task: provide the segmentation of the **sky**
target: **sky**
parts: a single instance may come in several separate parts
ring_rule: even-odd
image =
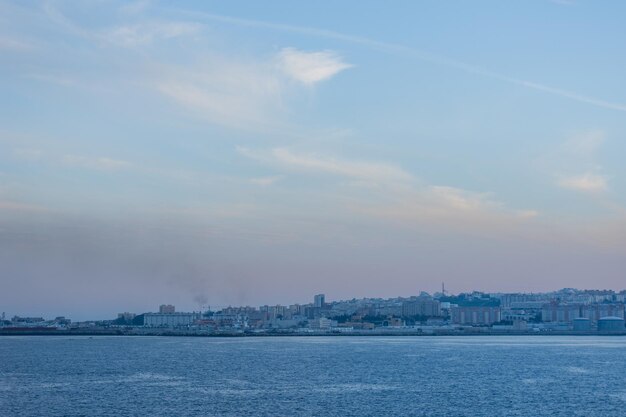
[[[0,1],[0,310],[8,314],[110,318],[123,311],[153,311],[166,302],[188,311],[210,306],[310,303],[314,294],[325,293],[327,300],[405,296],[440,290],[443,281],[448,291],[525,292],[549,291],[565,287],[621,289],[626,287],[626,53],[626,3],[620,1],[540,0],[513,2],[396,1],[390,4],[370,1],[262,2],[166,1],[99,2]]]

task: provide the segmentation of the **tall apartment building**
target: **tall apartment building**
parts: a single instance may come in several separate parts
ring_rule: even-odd
[[[549,303],[551,304],[545,304],[542,308],[541,315],[543,323],[544,322],[572,323],[574,319],[581,317],[581,304],[567,304]]]
[[[314,307],[317,308],[323,308],[325,304],[325,295],[323,294],[318,294],[314,296]]]
[[[164,314],[170,314],[175,313],[175,306],[171,305],[167,305],[163,304],[165,305],[160,305],[159,309],[159,313]]]
[[[416,300],[406,301],[402,303],[402,316],[405,317],[420,316],[437,317],[441,316],[441,306],[439,301],[434,299],[428,298],[419,298]]]
[[[618,317],[624,319],[625,317],[625,311],[624,304],[620,303],[606,303],[601,304],[584,305],[581,309],[581,317],[587,318],[597,323],[601,318],[606,317]]]

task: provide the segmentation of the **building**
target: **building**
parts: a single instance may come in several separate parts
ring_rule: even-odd
[[[118,313],[118,319],[123,320],[129,322],[133,320],[136,316],[136,314],[135,313],[125,312],[123,313]]]
[[[321,317],[323,318],[312,320],[309,321],[309,327],[312,329],[329,330],[329,329],[337,327],[338,324],[337,321]]]
[[[565,304],[551,303],[543,305],[541,312],[542,322],[550,322],[571,323],[575,319],[581,316],[581,304]]]
[[[240,313],[226,313],[224,311],[213,314],[212,318],[216,325],[221,328],[232,329],[244,329],[250,327],[250,320],[248,315]],[[258,323],[265,323],[267,319],[264,319]]]
[[[393,317],[388,317],[387,319],[382,322],[383,327],[403,327],[405,326],[405,322],[401,318]]]
[[[516,305],[531,303],[538,303],[537,309],[542,307],[540,306],[549,300],[547,294],[521,294],[517,293],[515,294],[501,294],[496,297],[500,299],[501,307],[506,308],[515,308]]]
[[[318,294],[314,296],[314,305],[312,305],[316,308],[323,308],[325,305],[325,295],[323,294]]]
[[[184,313],[180,312],[178,313],[144,313],[144,326],[149,327],[175,327],[188,326],[194,324],[195,321],[201,319],[201,313]]]
[[[611,303],[598,304],[586,305],[581,308],[581,317],[586,317],[594,322],[598,322],[600,318],[605,317],[615,317],[624,318],[624,304],[619,303],[615,304]]]
[[[431,298],[421,297],[415,300],[408,301],[402,302],[402,317],[424,316],[431,317],[437,317],[441,316],[441,305],[439,301]]]
[[[598,320],[598,331],[609,332],[622,332],[626,331],[625,324],[625,320],[620,317],[615,317],[603,317]]]
[[[494,323],[501,321],[501,311],[499,307],[453,307],[451,310],[452,322],[455,324],[480,325],[491,325]]]
[[[588,318],[582,317],[578,317],[580,318],[575,318],[573,321],[573,330],[576,331],[590,331],[591,329],[591,320]]]
[[[175,306],[171,305],[161,305],[159,308],[159,313],[164,314],[170,314],[175,313]]]
[[[276,320],[271,320],[265,323],[263,327],[273,329],[280,329],[297,328],[301,326],[302,321],[297,319],[290,319],[286,320],[282,319],[274,319]]]

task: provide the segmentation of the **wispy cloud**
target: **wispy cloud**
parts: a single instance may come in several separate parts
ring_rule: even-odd
[[[33,49],[33,45],[31,43],[21,40],[13,38],[8,37],[0,36],[0,50],[26,51]]]
[[[601,193],[609,189],[609,177],[603,173],[603,167],[599,158],[599,151],[606,141],[606,134],[601,130],[595,129],[575,133],[560,144],[537,159],[537,164],[548,182],[555,186],[565,189],[586,193],[590,195]]]
[[[151,21],[153,22],[140,23],[129,25],[116,27],[106,31],[101,35],[103,39],[109,42],[123,46],[132,47],[150,44],[157,41],[166,40],[184,36],[197,35],[200,31],[202,26],[196,23],[188,22],[164,21]]]
[[[443,225],[459,230],[475,229],[481,233],[492,233],[496,229],[505,229],[521,222],[526,222],[540,215],[536,210],[517,210],[509,208],[490,193],[480,193],[450,186],[426,184],[398,166],[374,161],[360,161],[313,153],[298,153],[285,148],[275,148],[263,151],[241,147],[236,150],[241,154],[278,170],[285,170],[299,172],[309,175],[330,175],[349,180],[336,182],[336,202],[341,201],[351,212],[406,225]]]
[[[160,67],[154,85],[158,91],[180,105],[213,123],[232,128],[251,130],[282,125],[288,112],[286,101],[298,87],[289,82],[289,77],[309,86],[330,78],[350,66],[332,51],[304,52],[291,48],[282,49],[276,56],[266,59],[246,59],[216,55],[206,58],[206,62],[196,64],[188,68]]]
[[[113,171],[130,168],[132,165],[131,163],[123,160],[112,159],[107,157],[96,157],[96,158],[74,155],[65,155],[62,160],[63,164],[69,166],[105,171]]]
[[[298,50],[294,48],[285,48],[277,55],[277,61],[280,69],[282,70],[289,76],[296,80],[309,85],[329,79],[344,70],[352,66],[344,62],[339,55],[332,51],[307,52]]]
[[[151,4],[151,0],[138,0],[136,1],[132,1],[124,4],[118,9],[122,14],[127,15],[134,15],[139,14],[145,12],[149,8]]]
[[[125,47],[133,47],[145,45],[155,42],[184,36],[197,35],[204,25],[194,22],[170,20],[145,20],[130,24],[118,26],[107,29],[92,29],[78,24],[68,17],[64,13],[47,1],[42,8],[48,18],[69,33],[88,40]],[[148,6],[142,2],[130,4],[126,10],[123,6],[120,11],[127,14],[138,14]]]
[[[237,147],[238,152],[243,155],[266,163],[280,166],[291,170],[321,174],[331,174],[356,179],[385,182],[390,181],[406,181],[413,178],[410,174],[397,166],[390,164],[375,162],[348,160],[326,155],[297,153],[285,148],[274,148],[269,151],[261,151],[253,150],[243,147]]]
[[[0,200],[0,210],[20,211],[35,212],[47,211],[48,209],[42,206],[31,204],[19,202],[12,201]]]
[[[606,136],[604,132],[600,130],[591,130],[575,135],[565,143],[564,147],[568,152],[581,157],[588,157],[598,150],[605,141]]]
[[[274,125],[282,113],[282,97],[284,86],[280,78],[272,70],[270,65],[266,62],[237,60],[214,55],[210,60],[210,64],[199,64],[190,69],[182,68],[160,68],[154,83],[156,90],[188,110],[212,123],[232,128],[247,130]]]
[[[266,177],[259,177],[250,179],[250,182],[256,185],[262,186],[264,187],[269,186],[275,183],[281,179],[283,177],[279,176],[270,176]]]
[[[453,209],[458,210],[469,211],[478,210],[486,208],[491,208],[500,209],[503,205],[490,199],[488,194],[482,194],[469,192],[455,187],[443,186],[431,186],[427,189],[432,196],[432,200],[437,202],[441,205]]]
[[[526,233],[521,225],[526,225],[540,215],[536,210],[517,210],[509,208],[490,193],[480,193],[449,186],[414,184],[410,187],[394,187],[382,190],[373,190],[373,194],[379,194],[375,199],[371,194],[366,200],[354,200],[351,207],[354,212],[387,221],[400,227],[433,228],[458,232],[468,232],[484,236],[501,236],[509,234],[519,235]]]
[[[500,77],[511,82],[533,89],[541,91],[565,98],[603,108],[625,112],[626,112],[626,104],[621,103],[611,102],[593,97],[570,91],[556,88],[538,83],[507,77]]]
[[[396,43],[383,42],[360,36],[352,35],[330,30],[299,26],[248,19],[201,12],[192,12],[176,10],[176,12],[218,22],[234,25],[295,33],[316,37],[327,38],[359,45],[389,53],[406,55],[427,62],[443,66],[521,86],[553,95],[602,108],[626,112],[626,103],[612,102],[576,92],[563,89],[532,81],[509,76],[474,65]]]
[[[71,86],[79,84],[76,80],[67,76],[62,76],[50,74],[26,73],[28,74],[23,74],[23,78],[55,84],[63,86]]]
[[[560,178],[557,184],[561,187],[573,190],[590,193],[596,193],[606,191],[608,188],[607,179],[605,176],[592,172],[588,172],[584,174]]]
[[[17,159],[25,161],[35,162],[41,160],[45,153],[41,149],[27,148],[18,148],[13,150],[13,156]]]

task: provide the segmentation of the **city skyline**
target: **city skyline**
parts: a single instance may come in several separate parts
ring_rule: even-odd
[[[539,0],[516,3],[399,2],[385,9],[375,2],[243,4],[189,1],[173,4],[157,1],[77,3],[54,1],[0,3],[0,311],[77,316],[143,309],[160,302],[183,306],[280,304],[322,292],[337,299],[378,295],[386,298],[419,291],[437,292],[443,280],[451,292],[543,292],[565,287],[622,289],[626,262],[626,170],[621,157],[626,150],[626,93],[623,18],[626,4]]]
[[[153,302],[146,308],[141,307],[133,312],[127,310],[123,313],[109,309],[103,316],[97,316],[95,311],[85,313],[83,312],[71,317],[80,321],[97,321],[106,320],[107,315],[138,314],[157,314],[153,307],[158,306],[158,314],[169,314],[182,311],[186,314],[208,312],[216,312],[233,309],[266,309],[300,307],[308,307],[321,308],[346,303],[356,302],[391,303],[401,300],[411,300],[424,298],[436,300],[486,296],[498,300],[507,299],[541,299],[545,302],[563,299],[566,305],[572,303],[572,298],[579,300],[573,303],[596,303],[602,300],[610,300],[622,303],[626,302],[626,288],[621,290],[588,288],[582,289],[568,287],[542,292],[491,292],[476,290],[456,293],[444,290],[442,282],[442,291],[437,291],[430,293],[426,291],[417,291],[411,294],[399,294],[392,296],[375,295],[360,297],[334,298],[326,302],[326,294],[322,293],[309,296],[309,300],[292,300],[276,303],[244,304],[202,304],[197,301],[176,306],[164,301],[160,304]],[[0,311],[3,319],[13,316],[18,317],[54,317],[69,318],[70,316],[59,311],[50,311],[46,312],[38,310],[36,306],[27,306],[23,310],[10,312]]]

